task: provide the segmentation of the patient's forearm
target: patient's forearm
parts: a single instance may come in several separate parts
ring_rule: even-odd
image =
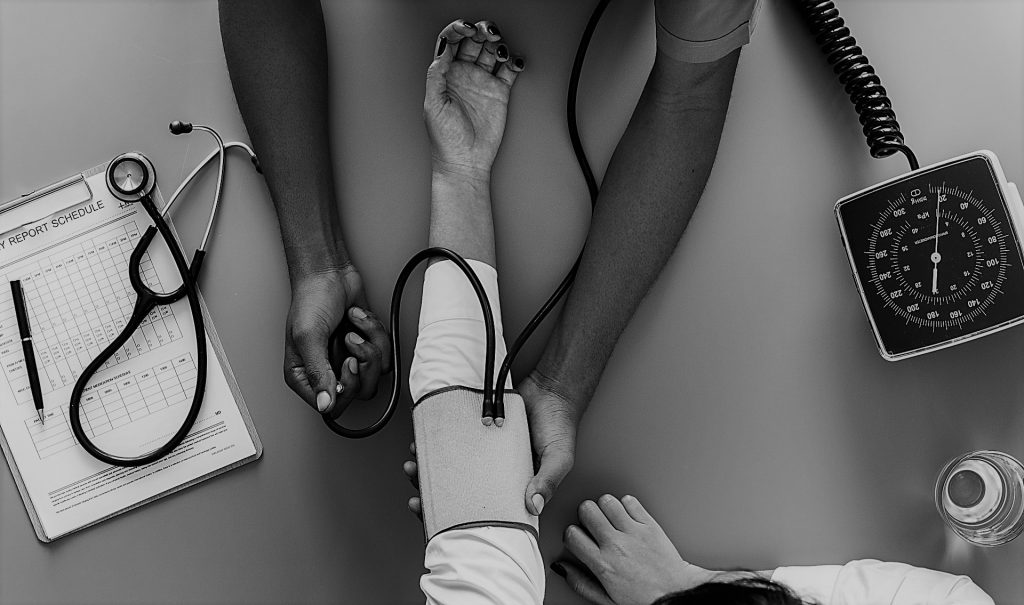
[[[431,215],[428,245],[449,248],[468,259],[478,260],[494,267],[496,263],[489,180],[478,180],[435,171],[432,177]]]
[[[591,397],[617,339],[674,250],[702,194],[716,154],[728,106],[739,49],[716,62],[700,64],[681,63],[659,53],[649,79],[628,126],[613,155],[601,189],[577,278],[569,294],[557,325],[533,377],[578,407],[580,414]]]
[[[278,216],[291,276],[337,268],[349,261],[342,238],[335,194],[330,143],[326,37],[320,0],[220,0],[219,6],[222,41],[236,99],[254,147],[259,157]]]

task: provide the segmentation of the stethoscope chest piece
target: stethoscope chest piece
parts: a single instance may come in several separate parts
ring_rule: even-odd
[[[156,172],[154,166],[146,156],[137,152],[127,152],[117,156],[109,163],[106,173],[106,183],[110,192],[119,199],[126,202],[135,202],[150,194],[156,183]]]

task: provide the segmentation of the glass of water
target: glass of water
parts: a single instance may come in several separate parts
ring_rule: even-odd
[[[958,535],[969,542],[983,546],[997,546],[1011,541],[1024,531],[1024,465],[1012,456],[998,451],[976,451],[955,458],[946,464],[940,473],[935,486],[935,501],[940,515],[948,526]]]

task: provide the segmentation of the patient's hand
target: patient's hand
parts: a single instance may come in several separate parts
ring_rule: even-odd
[[[424,115],[431,144],[433,167],[436,172],[486,181],[504,132],[509,94],[518,74],[525,66],[522,57],[512,57],[496,26],[486,20],[473,24],[463,20],[457,20],[446,27],[439,36],[435,48],[435,59],[428,69],[424,105]]]
[[[670,593],[688,589],[706,582],[722,578],[722,574],[704,569],[684,561],[666,534],[635,497],[626,496],[620,500],[605,494],[597,502],[585,501],[579,507],[580,525],[570,525],[564,533],[563,542],[570,553],[588,569],[567,560],[559,560],[552,564],[552,569],[564,577],[576,592],[592,602],[607,604],[649,604]]]

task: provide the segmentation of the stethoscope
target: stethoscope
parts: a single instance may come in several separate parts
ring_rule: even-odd
[[[114,340],[83,370],[73,389],[69,406],[69,415],[74,436],[88,453],[99,460],[112,465],[131,467],[145,465],[160,459],[178,446],[192,429],[203,402],[207,372],[206,331],[197,286],[197,282],[222,194],[226,150],[239,147],[248,154],[257,172],[262,171],[254,151],[245,143],[237,142],[226,143],[213,128],[174,120],[170,125],[170,133],[177,135],[199,130],[207,132],[216,140],[217,147],[181,183],[162,210],[157,209],[151,195],[156,182],[156,169],[147,157],[137,152],[124,153],[111,160],[106,169],[106,185],[112,195],[123,202],[141,204],[155,224],[146,229],[130,255],[128,269],[129,281],[136,294],[136,302],[126,325]],[[197,378],[190,408],[179,428],[167,442],[147,453],[137,456],[118,456],[102,450],[89,437],[83,429],[81,418],[81,398],[86,387],[95,374],[128,340],[156,306],[172,304],[184,297],[188,298],[197,344]],[[167,223],[166,216],[183,191],[215,157],[219,160],[215,194],[204,236],[189,265],[179,243]],[[156,292],[146,284],[141,275],[141,262],[150,244],[158,232],[165,241],[183,284],[169,293]]]

